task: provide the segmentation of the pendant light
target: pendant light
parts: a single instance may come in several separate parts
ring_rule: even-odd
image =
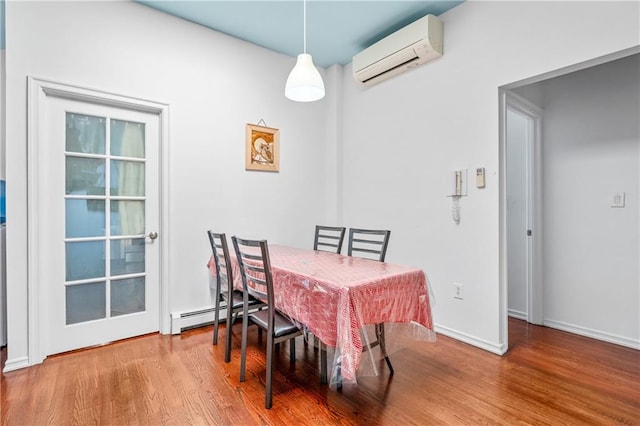
[[[306,53],[306,0],[303,0],[303,7],[304,53],[298,55],[296,64],[288,76],[285,88],[285,96],[293,101],[304,102],[312,102],[323,98],[325,94],[324,84],[321,75],[314,65],[312,56]]]

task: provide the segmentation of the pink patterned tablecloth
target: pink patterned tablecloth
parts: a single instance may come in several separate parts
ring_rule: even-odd
[[[364,343],[361,337],[361,329],[367,324],[390,323],[406,323],[419,331],[416,335],[428,336],[426,340],[433,340],[434,335],[427,279],[424,272],[420,269],[331,253],[269,244],[272,271],[276,296],[275,302],[277,309],[305,326],[326,345],[335,347],[333,377],[340,373],[345,382],[355,382],[355,375],[361,360]],[[241,287],[241,278],[237,262],[232,255],[235,286]],[[215,264],[212,257],[208,265],[215,275]],[[339,373],[335,371],[335,366],[340,366]]]

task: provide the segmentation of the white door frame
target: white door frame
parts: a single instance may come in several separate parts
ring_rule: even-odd
[[[511,92],[506,92],[505,115],[508,108],[526,117],[529,123],[527,127],[526,166],[526,215],[527,229],[531,231],[531,236],[527,239],[526,258],[526,271],[527,321],[534,324],[542,324],[543,315],[542,244],[543,233],[542,212],[541,143],[542,121],[543,112],[540,108],[523,98]]]
[[[50,81],[28,76],[28,105],[27,170],[28,174],[27,195],[28,208],[27,212],[28,292],[28,365],[40,364],[46,357],[43,332],[46,328],[45,324],[47,320],[41,308],[47,301],[40,297],[43,291],[43,283],[47,276],[47,271],[41,268],[42,260],[48,254],[41,252],[38,237],[41,233],[41,227],[38,215],[40,195],[37,183],[40,177],[38,165],[40,160],[38,147],[42,142],[43,137],[40,132],[46,119],[46,97],[55,97],[150,113],[158,116],[160,124],[159,134],[160,142],[159,153],[160,219],[159,239],[160,249],[160,333],[167,335],[170,331],[169,311],[169,243],[168,209],[169,205],[169,178],[168,133],[169,108],[168,104],[161,103]]]

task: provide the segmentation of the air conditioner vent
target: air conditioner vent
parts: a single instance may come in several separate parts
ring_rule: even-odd
[[[404,72],[409,69],[441,57],[443,52],[443,26],[441,21],[433,15],[427,15],[390,35],[381,40],[354,56],[352,63],[354,78],[367,85],[372,85]]]

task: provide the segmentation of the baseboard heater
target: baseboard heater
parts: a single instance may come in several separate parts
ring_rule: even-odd
[[[175,335],[179,334],[184,330],[203,326],[211,324],[214,322],[215,307],[206,307],[201,309],[189,311],[171,313],[171,334]],[[220,307],[220,318],[226,318],[226,306],[223,301]]]

